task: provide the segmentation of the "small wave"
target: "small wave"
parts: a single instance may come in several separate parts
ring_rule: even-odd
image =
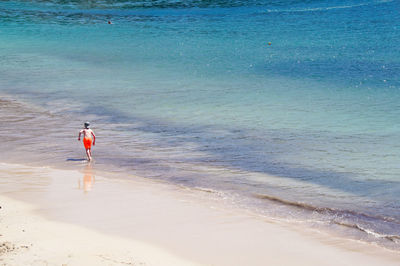
[[[215,190],[208,188],[199,187],[195,187],[192,189],[196,190],[209,193],[213,193],[217,194],[220,193],[216,190]]]
[[[349,216],[357,217],[372,220],[380,220],[385,222],[389,222],[393,223],[400,224],[399,220],[393,217],[382,216],[378,215],[371,215],[351,210],[341,210],[328,207],[319,207],[309,204],[301,202],[296,202],[290,201],[273,196],[262,194],[253,194],[256,198],[269,200],[277,203],[289,206],[294,207],[300,208],[308,211],[315,212],[323,214]]]
[[[340,210],[332,208],[326,207],[320,207],[314,206],[310,204],[299,202],[294,202],[278,198],[270,195],[254,194],[256,198],[272,201],[276,203],[298,208],[312,212],[316,212],[323,215],[328,215],[328,217],[335,217],[330,220],[330,223],[356,230],[379,239],[383,239],[387,240],[396,244],[400,244],[400,235],[394,234],[389,234],[381,233],[377,232],[372,229],[367,228],[358,223],[351,221],[356,221],[360,218],[367,222],[367,223],[372,221],[373,224],[378,223],[390,223],[398,225],[400,221],[392,217],[387,217],[376,215],[376,216],[354,211],[350,210]]]
[[[294,12],[307,12],[326,11],[340,9],[347,9],[354,8],[371,5],[373,4],[388,3],[394,1],[392,0],[384,0],[380,1],[367,3],[364,3],[353,5],[334,6],[328,7],[321,7],[309,8],[289,9],[268,9],[267,12],[270,13],[275,13]]]
[[[194,186],[196,187],[190,187],[183,185],[177,185],[181,188],[187,190],[193,191],[197,191],[213,194],[220,194],[223,192],[209,188]]]
[[[371,230],[369,230],[357,224],[346,223],[344,222],[334,221],[334,223],[338,225],[347,227],[355,229],[373,236],[377,238],[382,238],[386,239],[395,243],[400,243],[400,235],[394,235],[380,234]]]

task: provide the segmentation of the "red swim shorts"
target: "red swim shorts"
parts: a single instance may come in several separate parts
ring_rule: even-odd
[[[85,149],[90,149],[92,145],[92,138],[90,137],[84,137],[83,142]]]

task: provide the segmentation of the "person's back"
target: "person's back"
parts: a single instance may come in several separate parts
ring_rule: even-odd
[[[84,138],[86,137],[91,138],[92,138],[92,134],[94,134],[92,130],[90,129],[82,129],[80,132],[82,133]]]

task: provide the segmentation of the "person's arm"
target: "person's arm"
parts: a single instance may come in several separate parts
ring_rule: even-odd
[[[78,141],[80,141],[81,133],[82,135],[82,129],[79,133],[78,137]]]
[[[95,142],[96,138],[94,132],[92,131],[91,133],[93,137],[93,146],[95,146]]]

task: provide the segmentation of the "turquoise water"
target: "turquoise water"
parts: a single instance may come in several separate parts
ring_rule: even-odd
[[[321,221],[329,225],[341,225],[361,231],[367,235],[361,238],[398,247],[400,232],[400,181],[399,176],[400,154],[400,49],[397,43],[400,38],[400,4],[396,1],[361,0],[353,1],[66,1],[1,1],[0,6],[0,92],[40,106],[52,114],[46,121],[53,118],[58,129],[66,131],[79,126],[86,120],[91,120],[100,137],[95,157],[98,167],[136,173],[151,178],[159,178],[189,186],[223,191],[236,202],[268,214],[297,219]],[[59,132],[51,132],[58,139],[53,148],[54,156],[39,155],[42,164],[65,160],[65,154],[75,154],[68,138],[60,138]],[[45,140],[38,135],[25,139],[26,150],[33,154]],[[38,131],[52,122],[31,123],[21,131],[31,134],[33,126]],[[20,150],[3,145],[16,159]],[[5,137],[10,128],[4,124],[2,133]]]

